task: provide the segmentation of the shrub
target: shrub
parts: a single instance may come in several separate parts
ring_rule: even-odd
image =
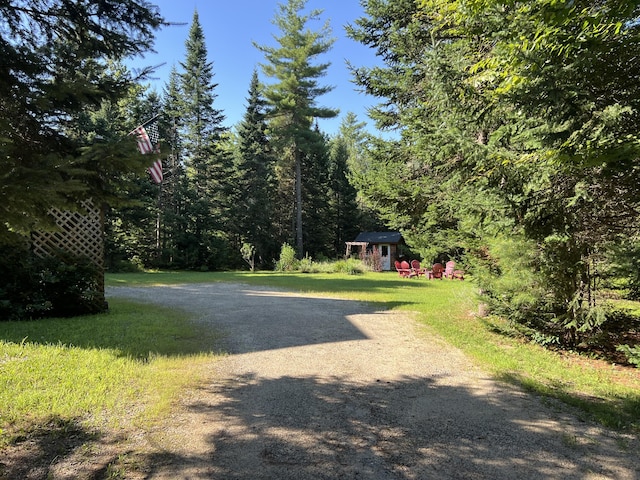
[[[381,252],[379,248],[375,248],[370,251],[366,252],[361,255],[361,259],[370,271],[378,272],[382,272],[382,259]]]
[[[313,261],[310,256],[306,256],[298,262],[297,266],[297,270],[303,273],[317,273],[319,270],[315,265]]]
[[[58,255],[34,261],[34,267],[39,273],[40,278],[38,288],[41,295],[52,307],[46,311],[46,316],[64,317],[96,313],[104,310],[102,294],[99,290],[98,279],[100,273],[91,260],[85,257],[80,257],[59,253]]]
[[[361,261],[353,258],[349,258],[345,260],[339,260],[333,264],[334,270],[337,273],[344,273],[352,275],[363,273],[366,269],[365,264]]]
[[[139,257],[135,256],[128,260],[125,259],[116,261],[109,270],[114,273],[136,273],[144,271],[144,266],[142,261]]]
[[[53,257],[39,258],[26,249],[12,249],[11,253],[3,255],[0,261],[0,274],[5,281],[0,291],[0,320],[21,320],[48,317],[72,316],[99,312],[105,309],[103,294],[99,288],[98,281],[100,273],[95,265],[88,258],[73,256],[60,251]]]
[[[545,326],[549,313],[544,308],[545,291],[540,284],[540,275],[535,271],[536,253],[536,245],[514,236],[514,238],[496,238],[489,242],[485,249],[475,252],[467,258],[471,265],[476,279],[483,295],[483,301],[487,303],[490,312],[514,322],[534,328],[541,328]]]
[[[294,248],[288,244],[284,243],[281,248],[280,257],[276,264],[276,271],[292,271],[296,269],[298,262],[296,258],[296,253]]]
[[[255,246],[248,242],[244,242],[240,249],[241,255],[243,259],[249,266],[252,273],[255,269],[255,254],[256,250]]]
[[[632,347],[626,344],[624,345],[620,345],[617,347],[617,351],[622,352],[626,356],[629,363],[634,365],[638,368],[640,368],[640,345]]]

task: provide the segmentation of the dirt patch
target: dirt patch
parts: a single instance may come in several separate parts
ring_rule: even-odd
[[[164,287],[110,289],[108,294],[179,307],[193,312],[199,321],[224,332],[230,356],[211,365],[206,383],[185,394],[169,421],[160,428],[118,442],[119,453],[115,458],[107,442],[93,441],[92,451],[99,454],[101,443],[106,443],[101,462],[92,472],[79,470],[91,465],[91,455],[72,454],[53,461],[46,478],[107,478],[103,460],[109,459],[110,478],[183,479],[461,479],[605,479],[639,479],[637,439],[603,429],[580,419],[565,406],[524,393],[518,389],[492,380],[465,356],[417,324],[410,315],[376,311],[364,303],[230,284],[206,284]]]

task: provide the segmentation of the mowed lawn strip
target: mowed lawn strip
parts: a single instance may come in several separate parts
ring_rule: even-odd
[[[110,299],[110,311],[99,315],[20,322],[0,322],[0,447],[52,426],[69,425],[86,432],[108,428],[124,428],[132,422],[139,424],[151,424],[167,414],[181,390],[199,381],[199,367],[215,358],[216,333],[194,324],[185,313],[161,307],[117,299]]]

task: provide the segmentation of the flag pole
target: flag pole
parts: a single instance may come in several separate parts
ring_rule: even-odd
[[[159,259],[161,255],[161,220],[162,220],[161,216],[162,212],[162,188],[163,184],[160,182],[157,197],[157,202],[156,206],[157,208],[156,229],[156,255]]]
[[[155,120],[160,116],[160,113],[158,113],[151,118],[149,119],[145,122],[141,124],[132,130],[128,135],[130,135],[134,134],[137,129],[141,127],[143,127]]]

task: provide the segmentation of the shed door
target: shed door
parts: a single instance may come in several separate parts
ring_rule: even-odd
[[[388,244],[381,244],[379,247],[381,256],[382,270],[387,271],[391,269],[390,254],[390,245]]]

